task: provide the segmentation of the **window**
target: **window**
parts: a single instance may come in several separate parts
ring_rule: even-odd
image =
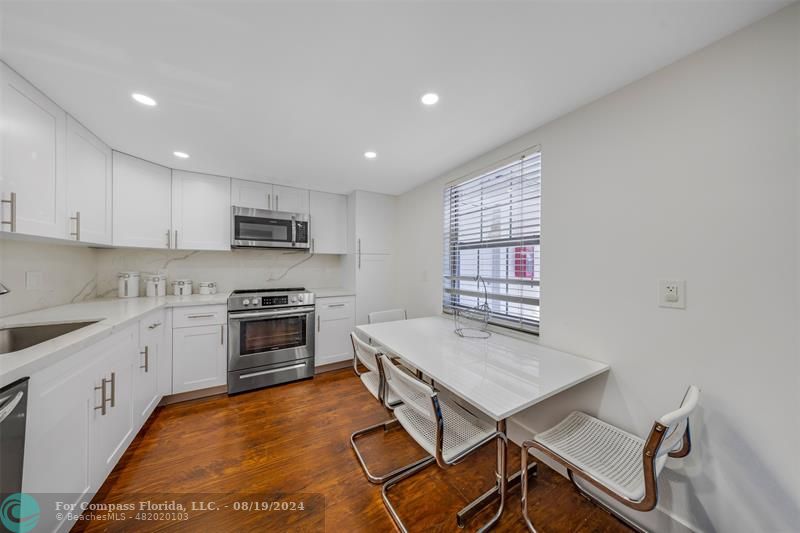
[[[491,323],[538,334],[539,320],[540,269],[541,153],[537,148],[491,171],[448,186],[444,192],[444,237],[443,306],[446,313],[457,309],[468,309],[484,303],[484,296],[491,310]]]

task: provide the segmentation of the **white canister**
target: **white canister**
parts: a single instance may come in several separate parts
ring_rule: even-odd
[[[205,295],[216,294],[217,290],[216,287],[216,283],[212,281],[213,282],[198,282],[198,294]]]
[[[167,275],[162,273],[148,273],[143,275],[145,284],[145,294],[149,297],[160,297],[166,295]]]
[[[140,272],[120,272],[118,275],[118,298],[131,298],[139,296],[139,290]]]
[[[177,296],[186,296],[192,294],[192,281],[188,279],[179,279],[172,282],[173,294]]]

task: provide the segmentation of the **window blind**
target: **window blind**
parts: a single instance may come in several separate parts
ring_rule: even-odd
[[[484,302],[484,288],[478,276],[486,283],[486,291],[491,312],[490,323],[530,332],[539,332],[540,266],[541,152],[537,149],[495,169],[470,179],[447,187],[444,192],[444,232],[443,307],[446,313],[458,308],[467,309]]]

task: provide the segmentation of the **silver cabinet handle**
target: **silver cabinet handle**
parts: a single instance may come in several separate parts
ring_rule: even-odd
[[[0,423],[8,417],[10,413],[14,410],[21,400],[24,394],[24,391],[18,391],[14,398],[5,405],[0,409]]]
[[[278,211],[279,209],[279,196],[277,193],[275,196],[276,203],[275,206],[275,210]]]
[[[193,319],[198,318],[211,318],[215,316],[214,312],[211,314],[203,314],[191,315],[187,315],[187,318]]]
[[[268,193],[267,196],[268,210],[271,209],[271,194]]]
[[[317,315],[317,330],[318,332],[321,331],[321,316],[319,315]]]
[[[145,346],[145,350],[139,353],[144,356],[144,364],[139,366],[140,369],[144,369],[146,374],[147,373],[149,372],[149,346]]]
[[[107,412],[106,407],[106,394],[107,390],[106,386],[108,381],[103,377],[101,381],[101,386],[95,386],[94,389],[95,391],[100,390],[101,392],[101,406],[95,406],[93,410],[100,410],[102,416],[105,416]]]
[[[220,325],[220,344],[223,345],[224,345],[224,325]]]
[[[152,324],[147,328],[151,330],[156,328],[162,325],[162,323],[161,322],[157,322]]]
[[[112,408],[115,407],[115,372],[111,372],[111,376],[110,383],[111,392],[110,405]]]
[[[10,225],[10,232],[16,232],[17,211],[17,201],[15,192],[10,192],[10,200],[0,200],[0,205],[4,203],[10,204],[10,220],[8,221],[0,220],[0,225]]]
[[[360,270],[361,266],[361,239],[359,238],[357,242],[357,247],[358,263],[358,267]]]
[[[80,211],[76,211],[75,217],[70,217],[70,220],[75,220],[75,232],[71,232],[70,235],[75,236],[76,242],[81,240],[80,234],[81,228],[81,216]]]
[[[171,231],[169,230],[166,231],[167,243],[167,248],[169,249],[172,247],[171,242]]]
[[[343,307],[347,304],[343,303],[338,303],[340,304],[330,304],[326,306],[329,308],[336,308]]]
[[[174,230],[174,248],[177,249],[178,249],[179,245],[178,244],[178,229]]]

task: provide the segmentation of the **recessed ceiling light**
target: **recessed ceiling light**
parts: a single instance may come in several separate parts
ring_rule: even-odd
[[[377,157],[377,153],[373,151],[368,151],[364,153],[364,157],[368,159],[374,159]]]
[[[149,106],[156,106],[157,102],[152,98],[146,95],[139,93],[132,93],[132,98],[136,101],[144,105]]]
[[[431,106],[436,104],[439,100],[438,94],[434,93],[425,93],[421,98],[421,102],[425,105]]]
[[[179,158],[184,159],[185,159],[189,158],[189,154],[180,151],[176,151],[172,153],[175,154],[173,155]]]

